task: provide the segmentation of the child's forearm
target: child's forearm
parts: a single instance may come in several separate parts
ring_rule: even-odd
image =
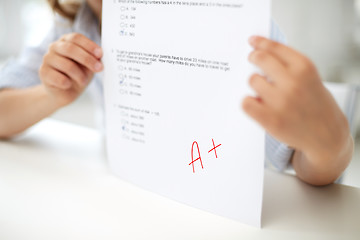
[[[60,106],[57,106],[55,101],[53,101],[43,85],[37,86],[25,89],[5,89],[0,91],[0,138],[9,138],[24,131],[25,130],[36,123],[55,112]]]
[[[308,154],[302,151],[296,150],[293,156],[292,160],[292,164],[297,175],[303,181],[313,185],[319,186],[326,185],[332,183],[339,178],[350,162],[351,161],[354,149],[354,143],[352,138],[349,133],[348,136],[343,140],[339,144],[338,148],[331,148],[330,146],[322,151],[318,150],[315,154]]]

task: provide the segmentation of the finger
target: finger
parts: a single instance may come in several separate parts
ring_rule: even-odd
[[[70,59],[78,63],[79,64],[84,66],[93,72],[98,72],[102,70],[103,66],[101,62],[92,55],[74,43],[62,41],[57,43],[52,46],[53,50],[58,54],[62,56]]]
[[[254,74],[250,77],[249,82],[249,84],[254,91],[258,94],[258,96],[266,102],[268,102],[275,98],[275,89],[273,85],[269,82],[268,81],[265,77],[258,74]]]
[[[91,80],[92,78],[94,74],[94,73],[85,67],[81,66],[80,66],[84,73],[85,73],[86,77],[89,81],[90,78]]]
[[[243,109],[247,114],[261,125],[264,127],[266,122],[267,116],[269,116],[269,111],[270,111],[265,104],[261,102],[258,98],[254,97],[247,97],[243,100],[242,107]]]
[[[53,55],[50,59],[49,57],[48,63],[51,67],[61,72],[66,75],[71,79],[75,81],[79,86],[81,86],[85,85],[87,81],[87,77],[85,73],[80,66],[80,65],[69,59],[61,56],[59,55]]]
[[[280,82],[284,82],[288,81],[289,77],[288,72],[289,71],[279,60],[269,53],[265,51],[260,50],[256,50],[252,52],[251,52],[249,56],[249,61],[256,65],[261,69],[262,69],[264,73],[269,79],[271,81],[276,82],[274,83]]]
[[[63,36],[62,40],[64,41],[71,42],[79,46],[89,53],[91,54],[98,59],[99,59],[102,57],[103,53],[101,47],[99,46],[94,42],[88,38],[81,34],[75,33],[71,33],[73,34],[68,34]]]
[[[45,72],[44,75],[46,83],[47,84],[50,86],[61,89],[66,90],[72,87],[72,83],[69,77],[53,68],[49,66],[47,66],[46,69],[42,70]]]
[[[302,54],[293,49],[282,44],[263,37],[258,36],[254,36],[249,39],[249,44],[257,50],[265,51],[270,53],[277,58],[286,66],[293,65],[291,64],[298,63],[299,61],[303,61],[304,57]]]

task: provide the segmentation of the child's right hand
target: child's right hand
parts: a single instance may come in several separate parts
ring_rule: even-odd
[[[95,43],[81,34],[76,33],[72,33],[63,36],[57,41],[51,44],[44,58],[39,71],[39,76],[51,98],[58,107],[61,107],[69,104],[75,100],[83,91],[89,83],[92,78],[94,73],[99,72],[103,70],[103,65],[100,60],[102,56],[102,49]]]
[[[254,51],[249,55],[249,60],[263,71],[265,75],[254,74],[250,79],[250,86],[254,89],[258,96],[245,98],[243,105],[245,112],[262,125],[272,136],[295,149],[295,153],[292,158],[292,164],[299,178],[311,184],[318,185],[328,184],[336,180],[345,169],[351,160],[353,148],[353,142],[350,132],[349,125],[345,116],[330,93],[324,86],[314,64],[302,54],[284,45],[262,37],[251,37],[250,44],[254,47]]]

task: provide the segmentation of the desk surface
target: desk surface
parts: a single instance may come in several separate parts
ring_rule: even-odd
[[[45,120],[29,130],[26,134],[10,141],[0,141],[0,239],[116,239],[272,239],[360,239],[360,189],[335,184],[326,187],[316,188],[303,183],[294,177],[265,170],[264,198],[262,223],[263,229],[255,228],[184,205],[136,187],[112,175],[108,168],[104,151],[103,136],[95,130],[71,124],[50,120]]]

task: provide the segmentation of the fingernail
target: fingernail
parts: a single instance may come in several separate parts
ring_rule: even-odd
[[[100,62],[98,62],[94,65],[94,69],[97,71],[98,71],[102,70],[103,66],[104,65]]]
[[[257,36],[251,36],[249,39],[249,44],[254,47],[255,47],[255,44],[257,40]]]
[[[94,55],[99,58],[103,57],[102,56],[102,49],[100,48],[96,48],[94,51]]]

